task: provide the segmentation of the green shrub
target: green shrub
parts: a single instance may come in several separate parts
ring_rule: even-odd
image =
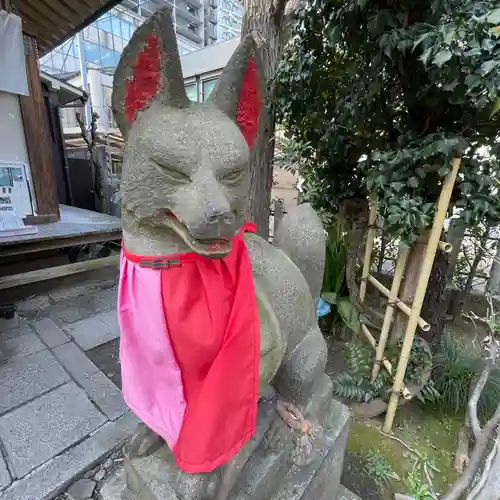
[[[482,368],[482,361],[479,354],[465,353],[462,346],[449,333],[445,333],[442,337],[439,347],[433,358],[433,378],[435,387],[440,394],[437,405],[440,410],[447,414],[462,414],[466,411],[472,385],[477,373]],[[481,418],[490,418],[500,402],[500,371],[496,370],[490,376],[478,404],[478,413]]]
[[[360,332],[361,326],[358,312],[352,304],[349,299],[346,281],[346,271],[348,247],[346,239],[346,232],[344,224],[341,219],[336,219],[329,228],[326,241],[325,267],[322,291],[322,298],[332,306],[331,310],[326,319],[330,331],[333,324],[339,326],[342,322],[349,328],[356,333]]]

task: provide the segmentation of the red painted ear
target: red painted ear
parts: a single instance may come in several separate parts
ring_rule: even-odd
[[[143,48],[137,54],[135,62],[132,67],[131,77],[125,82],[124,113],[127,120],[130,123],[134,122],[136,118],[137,112],[145,108],[147,104],[155,97],[159,90],[161,85],[160,72],[160,48],[158,39],[155,35],[151,34],[146,37]]]
[[[236,118],[236,122],[240,129],[249,147],[253,147],[255,139],[257,135],[259,119],[262,103],[260,89],[260,85],[255,58],[252,57],[248,62],[244,72],[237,109]]]
[[[122,54],[114,75],[113,92],[113,111],[115,119],[125,139],[130,128],[137,118],[138,114],[155,101],[171,107],[188,107],[190,103],[185,91],[175,32],[169,8],[159,10],[145,21],[136,31]]]
[[[212,102],[238,125],[249,147],[253,147],[258,131],[259,121],[265,94],[260,68],[256,45],[252,37],[248,34],[243,39],[223,71],[216,86],[209,99]]]

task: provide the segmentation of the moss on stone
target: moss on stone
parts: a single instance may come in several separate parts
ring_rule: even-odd
[[[394,427],[394,435],[420,454],[433,462],[441,472],[435,472],[434,487],[437,493],[444,493],[447,489],[457,478],[457,474],[453,467],[453,459],[456,448],[459,430],[463,422],[463,417],[455,417],[451,418],[437,413],[424,412],[420,406],[415,402],[400,408]],[[401,480],[389,479],[389,485],[393,492],[405,492],[404,480],[412,468],[412,455],[405,447],[395,440],[385,436],[378,430],[382,425],[383,419],[374,419],[367,421],[352,421],[347,447],[348,452],[363,457],[375,452],[386,460]]]

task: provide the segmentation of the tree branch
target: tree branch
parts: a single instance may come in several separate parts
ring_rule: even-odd
[[[484,368],[475,386],[471,396],[468,403],[468,409],[470,422],[473,433],[476,440],[478,439],[482,431],[480,425],[477,413],[477,405],[483,390],[486,384],[493,367],[489,362]]]
[[[481,428],[477,414],[477,405],[478,401],[491,373],[496,366],[497,358],[497,344],[493,335],[493,328],[496,316],[492,297],[487,297],[489,306],[486,318],[486,322],[489,328],[490,337],[489,354],[486,359],[486,364],[473,390],[468,406],[470,423],[476,439],[475,445],[468,465],[461,477],[455,482],[441,500],[458,500],[471,484],[483,460],[484,456],[487,451],[493,433],[498,430],[500,423],[500,402],[498,405],[493,417]],[[483,475],[487,474],[483,469]]]
[[[500,450],[500,433],[497,427],[497,435],[493,447],[486,460],[482,474],[480,479],[476,485],[472,490],[468,496],[466,500],[473,500],[477,498],[483,488],[486,484],[491,470],[492,464],[496,456]]]
[[[474,478],[477,471],[480,466],[487,448],[493,432],[500,423],[500,404],[494,415],[486,425],[476,441],[470,460],[469,464],[464,473],[452,486],[448,491],[440,500],[459,500]]]

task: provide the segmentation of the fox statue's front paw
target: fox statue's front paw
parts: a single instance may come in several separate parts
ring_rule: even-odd
[[[150,429],[144,424],[140,423],[136,432],[130,439],[127,446],[130,458],[135,458],[147,456],[153,453],[157,450],[164,444],[164,440]]]
[[[291,458],[293,463],[298,466],[305,466],[312,462],[314,458],[318,440],[322,434],[322,428],[317,424],[305,419],[302,412],[293,404],[282,400],[278,400],[277,407],[277,412],[283,420],[290,428],[294,434],[294,447],[292,450]]]

